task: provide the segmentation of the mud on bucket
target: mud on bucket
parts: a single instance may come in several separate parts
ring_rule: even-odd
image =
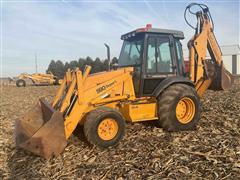
[[[35,154],[42,156],[47,159],[54,155],[55,156],[59,155],[63,151],[67,144],[66,137],[65,139],[64,122],[63,115],[59,111],[55,111],[42,97],[38,104],[28,112],[24,115],[22,119],[16,120],[15,125],[15,138],[16,146],[20,147],[24,149],[32,152]]]
[[[234,79],[231,73],[227,70],[225,68],[222,63],[221,65],[216,67],[215,71],[216,73],[215,72],[215,77],[209,89],[214,90],[227,90],[231,88],[233,84],[234,80]]]

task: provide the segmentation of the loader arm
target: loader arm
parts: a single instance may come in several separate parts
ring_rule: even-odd
[[[214,90],[226,90],[230,88],[233,82],[232,76],[224,67],[222,59],[222,53],[214,34],[213,24],[212,20],[211,15],[207,6],[200,4],[193,3],[186,8],[185,13],[186,15],[186,10],[193,6],[197,5],[202,9],[195,13],[197,20],[197,26],[195,29],[195,34],[188,43],[190,64],[190,79],[195,83],[196,89],[200,97],[202,97],[206,90],[210,88]],[[206,60],[207,50],[211,58]],[[193,14],[191,10],[189,11]]]
[[[20,119],[16,120],[15,131],[15,138],[17,146],[21,147],[49,159],[53,155],[58,155],[64,149],[67,144],[67,140],[71,135],[77,126],[79,124],[83,124],[85,115],[99,106],[103,105],[117,108],[117,104],[121,102],[121,101],[135,99],[134,86],[133,88],[132,75],[133,69],[132,67],[117,69],[119,70],[105,72],[92,75],[89,75],[91,68],[88,66],[83,74],[79,69],[72,71],[67,71],[62,83],[51,105],[46,102],[42,97],[39,102],[39,103]]]
[[[121,73],[113,72],[107,72],[112,74],[112,78],[95,84],[91,82],[91,77],[87,77],[90,71],[90,67],[87,67],[84,74],[82,75],[81,71],[77,70],[72,73],[72,80],[70,85],[68,86],[66,94],[61,103],[58,110],[64,114],[64,119],[65,135],[67,140],[80,122],[84,119],[83,116],[100,104],[103,105],[112,102],[118,102],[128,99],[135,98],[134,89],[132,83],[131,84],[132,78],[131,73],[133,68],[128,68],[121,70],[117,70]],[[129,93],[125,92],[122,92],[122,94],[115,95],[115,90],[117,86],[122,87],[125,86],[122,91],[127,89]],[[59,91],[62,89],[60,86]],[[114,77],[114,73],[118,73],[115,75]],[[67,86],[62,84],[61,86]],[[55,104],[57,103],[55,99]]]

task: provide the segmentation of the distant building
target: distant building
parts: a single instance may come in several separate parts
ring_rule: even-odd
[[[220,46],[222,52],[222,56],[223,62],[227,70],[233,74],[234,75],[240,75],[240,49],[239,45],[222,45],[224,46]],[[186,60],[188,60],[188,51],[189,50],[185,49],[183,51],[185,59]],[[208,57],[206,58],[209,58],[209,54]]]
[[[8,85],[12,84],[14,80],[12,78],[8,77],[0,77],[0,85]]]
[[[230,45],[226,46],[221,46],[221,48],[223,56],[222,56],[224,64],[227,70],[233,74],[234,75],[240,75],[240,49],[239,45]]]

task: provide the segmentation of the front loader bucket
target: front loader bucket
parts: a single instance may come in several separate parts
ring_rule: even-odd
[[[15,136],[16,146],[17,146],[32,152],[35,154],[42,156],[47,159],[53,155],[57,156],[63,151],[67,144],[65,136],[64,123],[63,115],[59,111],[55,111],[42,97],[38,104],[27,113],[20,120],[16,120],[15,125]]]
[[[234,80],[234,79],[231,73],[227,70],[225,68],[222,63],[221,66],[217,66],[215,70],[215,77],[209,89],[214,90],[227,90],[231,88],[233,84]]]

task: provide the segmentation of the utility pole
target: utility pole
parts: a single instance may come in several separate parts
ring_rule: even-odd
[[[38,69],[37,60],[37,53],[35,53],[35,61],[36,73],[38,73]]]

